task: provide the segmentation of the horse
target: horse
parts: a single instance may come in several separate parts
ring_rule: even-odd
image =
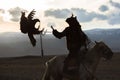
[[[112,50],[103,42],[102,41],[98,42],[95,41],[95,45],[87,51],[87,52],[83,60],[82,61],[81,65],[80,63],[79,71],[79,75],[78,77],[80,78],[75,78],[71,75],[72,76],[67,75],[70,77],[65,77],[67,76],[63,75],[63,69],[64,61],[66,57],[65,55],[58,56],[54,56],[53,58],[46,62],[46,69],[44,74],[42,80],[67,80],[65,79],[70,80],[92,80],[96,79],[97,80],[97,77],[95,75],[96,70],[100,60],[101,60],[101,58],[107,59],[104,61],[109,60],[112,58],[113,54]]]

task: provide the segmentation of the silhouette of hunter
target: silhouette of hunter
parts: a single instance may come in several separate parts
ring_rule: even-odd
[[[66,21],[69,25],[69,27],[65,28],[66,29],[61,32],[59,32],[56,30],[51,26],[51,27],[53,30],[53,35],[58,38],[66,37],[67,44],[67,48],[69,51],[69,53],[64,62],[64,65],[63,72],[68,73],[68,71],[71,69],[69,68],[76,67],[78,68],[80,64],[80,62],[78,58],[82,58],[83,56],[79,54],[81,47],[84,47],[84,50],[87,50],[87,45],[89,42],[89,40],[86,34],[82,31],[81,26],[77,20],[75,16],[74,18],[73,14],[71,17],[66,19]]]
[[[36,45],[36,40],[33,35],[42,33],[43,30],[39,31],[40,26],[39,24],[38,28],[35,28],[35,25],[38,21],[40,24],[40,20],[38,19],[34,19],[35,12],[34,9],[29,13],[28,17],[25,16],[25,12],[21,12],[22,14],[20,20],[20,28],[21,32],[25,34],[28,33],[29,38],[33,47],[34,46]]]

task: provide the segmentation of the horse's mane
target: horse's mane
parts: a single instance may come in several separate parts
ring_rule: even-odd
[[[96,42],[95,40],[95,45],[91,47],[93,48],[90,48],[86,55],[86,58],[89,59],[93,57],[93,56],[97,56],[102,54],[99,54],[100,51],[103,55],[104,54],[109,58],[111,58],[113,54],[112,53],[111,49],[102,41]],[[106,52],[106,53],[105,54],[105,52]]]
[[[95,44],[94,48],[96,49],[100,49],[101,50],[103,48],[107,47],[107,49],[111,49],[102,41],[98,41],[100,42],[95,41],[96,46]]]

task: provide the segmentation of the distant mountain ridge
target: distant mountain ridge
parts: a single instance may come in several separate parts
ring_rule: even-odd
[[[32,46],[27,35],[28,34],[23,34],[19,32],[8,32],[4,33],[0,33],[0,57],[7,57],[20,56],[29,55],[33,55],[38,56],[36,55],[41,55],[40,43],[40,39],[39,35],[36,35],[35,37],[37,41],[37,43],[36,47],[32,47]],[[92,30],[88,30],[84,31],[92,41],[104,41],[113,51],[118,52],[120,51],[120,29],[94,29]],[[55,38],[52,34],[45,34],[47,35],[43,36],[43,47],[45,55],[52,55],[56,54],[57,55],[62,54],[66,54],[67,52],[66,43],[65,38],[59,39]]]

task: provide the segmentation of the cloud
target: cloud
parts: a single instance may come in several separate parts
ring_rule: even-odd
[[[108,11],[110,9],[105,5],[101,5],[103,6],[100,6],[99,10],[102,12]]]
[[[0,9],[0,23],[4,22],[3,21],[3,16],[2,16],[5,12],[5,10],[4,9]]]
[[[48,17],[49,16],[57,18],[65,18],[71,13],[70,10],[66,9],[60,9],[62,10],[58,9],[57,10],[49,9],[51,10],[46,10],[45,12],[45,16]]]
[[[114,2],[111,0],[109,0],[109,2],[111,5],[111,6],[115,7],[114,11],[113,11],[108,15],[109,19],[108,17],[108,23],[111,25],[116,25],[120,24],[120,3]]]
[[[5,10],[4,9],[0,9],[0,14],[4,14],[5,12]]]
[[[51,25],[55,27],[56,25],[56,24],[52,22],[48,22],[47,26],[50,27],[51,27]]]
[[[62,19],[60,18],[64,19],[68,18],[69,15],[69,18],[72,12],[73,12],[74,15],[77,16],[78,21],[81,22],[90,22],[94,20],[94,19],[101,20],[105,20],[109,23],[108,24],[112,25],[116,25],[120,24],[119,20],[120,22],[120,11],[116,11],[115,13],[115,11],[110,13],[111,14],[106,14],[106,15],[94,12],[89,12],[84,9],[76,8],[72,8],[70,9],[63,9],[59,10],[61,9],[53,10],[49,10],[45,11],[45,17],[52,17],[60,19]],[[99,8],[100,10],[100,11],[104,12],[110,9],[106,6],[104,5],[103,5]],[[48,23],[49,26],[51,23]]]
[[[21,14],[21,11],[24,9],[17,7],[9,9],[9,11],[8,11],[12,17],[11,20],[16,22],[19,21],[19,18]]]
[[[87,12],[86,10],[77,8],[73,8],[71,9],[64,9],[58,10],[60,9],[54,10],[49,10],[45,11],[45,16],[48,17],[49,16],[57,18],[67,18],[71,13],[72,15],[72,12],[75,14],[80,22],[87,22],[91,21],[96,18],[102,20],[104,20],[108,18],[104,15],[95,13],[96,12]]]
[[[104,15],[93,12],[87,12],[86,10],[77,8],[73,8],[71,9],[77,16],[79,21],[82,22],[89,22],[96,18],[96,19],[101,20],[106,20],[108,18]]]
[[[115,25],[120,24],[120,12],[116,14],[115,13],[110,15],[109,16],[108,23],[112,25]]]
[[[120,8],[120,3],[114,2],[111,0],[109,1],[112,6],[118,8]]]

